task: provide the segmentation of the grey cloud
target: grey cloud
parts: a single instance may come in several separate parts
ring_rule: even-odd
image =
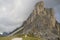
[[[45,7],[52,8],[56,7],[56,6],[60,5],[60,0],[45,0]]]
[[[1,11],[0,12],[0,32],[9,32],[15,29],[16,28],[21,26],[24,20],[25,21],[26,20],[32,11],[34,6],[35,5],[37,1],[35,0],[14,0],[16,1],[12,0],[7,1],[9,0],[0,0],[0,5],[1,5],[0,9],[4,8],[3,7],[5,8]],[[19,4],[20,5],[17,4],[18,2]],[[39,1],[40,0],[38,0],[38,1]],[[13,1],[14,1],[14,2],[13,3]],[[17,2],[17,3],[16,4],[16,2]],[[14,5],[14,3],[15,3],[15,4]],[[4,10],[5,9],[7,10]]]
[[[12,31],[18,27],[20,27],[23,23],[28,17],[34,8],[34,7],[37,2],[41,1],[41,0],[0,0],[0,5],[1,7],[0,7],[0,32],[10,32]],[[59,10],[60,10],[60,7],[58,5],[60,5],[60,1],[59,0],[46,0],[44,1],[45,2],[45,7],[48,7],[48,8],[54,8],[56,12],[57,15],[56,15],[56,20],[60,21],[60,19],[57,18],[60,17],[60,16],[59,16],[60,14],[59,13],[60,13]],[[3,11],[1,11],[3,5],[3,7],[7,9]],[[59,14],[59,15],[58,14]]]

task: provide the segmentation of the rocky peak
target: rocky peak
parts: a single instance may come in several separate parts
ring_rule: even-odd
[[[52,31],[57,31],[55,30],[54,30],[56,26],[57,23],[56,22],[54,15],[54,10],[51,8],[44,8],[44,3],[45,2],[41,1],[37,3],[34,10],[33,11],[26,21],[24,22],[23,27],[24,27],[22,31],[22,34],[26,34],[33,33],[34,36],[39,37],[45,38],[47,40],[56,40],[58,36],[59,35],[57,35]],[[16,33],[17,34],[21,32],[21,30],[20,32],[18,28],[18,32],[17,30],[14,34]]]
[[[36,36],[38,37],[41,36],[44,38],[49,39],[52,40],[50,39],[54,40],[56,39],[54,38],[59,37],[52,32],[53,28],[54,26],[55,28],[55,25],[56,21],[54,16],[54,12],[52,8],[44,8],[44,2],[42,1],[37,3],[35,8],[32,13],[26,21],[26,24],[24,26],[23,34],[27,34],[32,33]],[[46,37],[46,35],[47,35],[47,36]],[[49,37],[50,38],[48,38],[48,37]]]
[[[40,15],[41,12],[44,11],[44,2],[42,1],[38,2],[36,5],[36,10],[39,12],[36,14]]]

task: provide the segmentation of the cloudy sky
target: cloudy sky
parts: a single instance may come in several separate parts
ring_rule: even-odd
[[[23,23],[28,17],[34,8],[34,5],[39,1],[41,0],[0,0],[0,33],[3,32],[10,32],[18,27],[20,27]],[[57,21],[60,22],[60,1],[58,0],[46,0],[44,1],[45,3],[45,7],[52,8],[56,9],[55,10],[55,16]]]

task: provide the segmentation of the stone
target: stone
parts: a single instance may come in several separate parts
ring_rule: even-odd
[[[22,40],[22,38],[14,38],[11,40]]]

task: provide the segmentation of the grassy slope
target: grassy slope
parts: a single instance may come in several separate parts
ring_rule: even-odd
[[[20,38],[20,37],[24,39],[22,40],[43,40],[41,38],[33,37],[34,36],[29,36],[25,37],[25,35],[13,35],[15,36],[7,37],[0,37],[0,40],[10,40],[14,38]]]

